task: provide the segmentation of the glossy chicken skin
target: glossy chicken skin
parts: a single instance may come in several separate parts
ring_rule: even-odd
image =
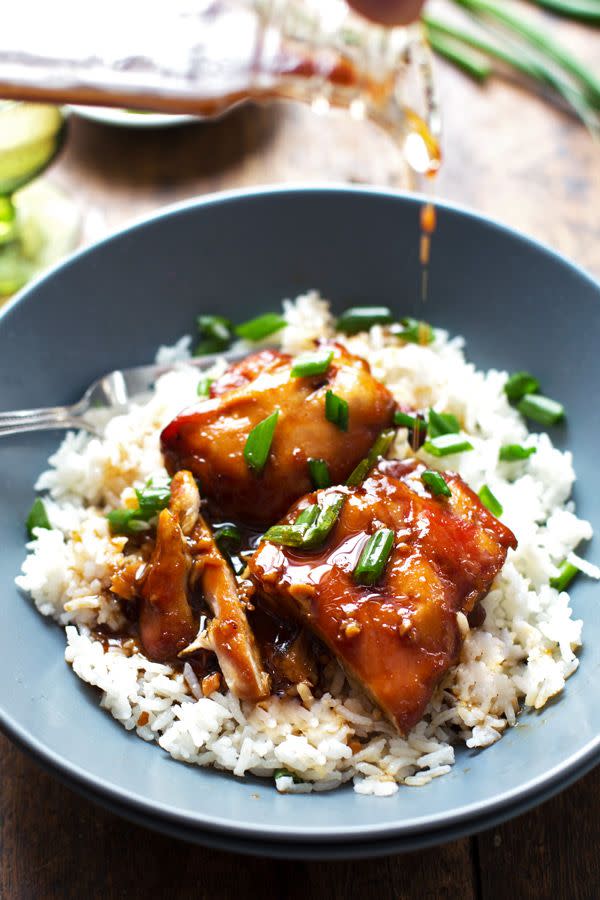
[[[192,563],[191,556],[184,536],[175,514],[166,508],[160,514],[157,527],[156,542],[152,555],[145,569],[139,592],[141,601],[139,620],[140,636],[146,654],[153,660],[164,661],[174,658],[195,637],[197,626],[188,598],[188,581]]]
[[[269,525],[283,515],[294,501],[312,489],[308,460],[316,457],[327,461],[333,483],[343,483],[356,464],[365,456],[379,433],[392,422],[394,402],[390,392],[372,376],[368,364],[334,343],[322,348],[333,350],[333,359],[326,374],[309,377],[291,377],[293,357],[273,350],[256,353],[229,368],[212,386],[210,398],[185,411],[166,427],[162,434],[162,447],[168,469],[172,473],[181,468],[189,469],[199,480],[212,512],[220,516],[251,524]],[[250,431],[277,409],[279,414],[269,456],[263,471],[258,474],[249,467],[244,457],[244,448]],[[325,418],[325,395],[329,389],[349,403],[348,431],[342,430]]]
[[[462,637],[456,613],[468,613],[486,593],[505,560],[508,548],[517,546],[514,535],[484,508],[476,496],[456,474],[445,474],[452,493],[451,499],[433,497],[419,479],[423,465],[383,461],[359,488],[334,488],[347,496],[338,520],[323,548],[307,551],[262,542],[251,560],[250,569],[271,608],[283,616],[290,615],[310,628],[336,655],[350,677],[359,683],[403,734],[421,719],[434,688],[448,669],[458,661]],[[380,581],[374,586],[358,585],[352,574],[368,536],[384,526],[395,531],[394,546]],[[283,520],[292,523],[299,512],[325,492],[320,491],[300,500]]]

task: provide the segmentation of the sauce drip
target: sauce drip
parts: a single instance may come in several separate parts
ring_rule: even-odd
[[[435,206],[431,201],[427,201],[421,208],[420,217],[420,252],[421,278],[421,299],[423,303],[427,300],[429,289],[429,268],[431,253],[432,238],[437,226],[437,215]]]

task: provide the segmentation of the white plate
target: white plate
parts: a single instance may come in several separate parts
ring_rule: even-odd
[[[190,115],[167,114],[148,112],[141,113],[129,111],[125,109],[88,106],[70,106],[69,109],[80,116],[100,123],[122,127],[141,128],[158,128],[171,127],[188,123],[199,121],[198,117]]]

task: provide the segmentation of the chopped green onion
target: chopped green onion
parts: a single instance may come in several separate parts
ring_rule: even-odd
[[[407,342],[425,345],[432,343],[434,339],[434,335],[432,327],[428,323],[412,318],[405,318],[401,320],[401,326],[393,329],[394,334]]]
[[[500,517],[503,512],[503,507],[487,485],[483,485],[479,492],[479,498],[484,506],[496,517]]]
[[[201,397],[209,397],[210,393],[210,389],[215,380],[206,376],[202,376],[199,381],[197,387],[197,395]]]
[[[550,586],[556,589],[560,592],[565,591],[579,571],[579,569],[571,563],[566,560],[564,560],[559,567],[559,574],[549,579]]]
[[[356,466],[346,480],[346,485],[351,486],[358,486],[364,481],[371,467],[371,465],[368,458],[363,458]]]
[[[380,458],[385,457],[391,446],[395,437],[395,433],[393,429],[386,429],[381,432],[375,441],[367,457],[370,462],[374,465]]]
[[[135,492],[138,500],[139,510],[139,518],[150,519],[160,511],[168,506],[171,494],[170,480],[153,482],[150,478],[146,485],[141,491],[136,489]]]
[[[26,521],[26,527],[29,537],[33,539],[33,529],[36,528],[51,529],[51,525],[49,521],[44,502],[40,498],[36,498],[28,515]]]
[[[303,783],[301,778],[295,773],[285,768],[281,768],[274,771],[274,776],[275,780],[285,777],[291,777],[296,785],[297,784]]]
[[[325,414],[326,418],[341,430],[348,431],[349,411],[348,402],[334,393],[333,391],[329,390],[326,392],[325,405]]]
[[[528,447],[518,444],[509,444],[501,447],[499,453],[499,460],[509,462],[527,459],[536,452],[536,447]]]
[[[368,331],[373,325],[380,324],[390,324],[393,320],[393,316],[389,308],[385,307],[377,307],[356,307],[348,309],[342,313],[337,322],[336,326],[337,330],[349,335],[353,335],[362,331]]]
[[[395,532],[390,529],[382,528],[371,535],[364,547],[353,573],[354,578],[359,584],[374,585],[382,576],[394,544]]]
[[[564,419],[565,415],[564,407],[558,402],[539,394],[526,394],[517,405],[518,410],[523,415],[544,426],[548,426],[553,425]]]
[[[439,413],[430,408],[428,416],[428,434],[430,438],[435,438],[445,434],[458,434],[460,431],[460,425],[457,418],[453,415],[448,413]]]
[[[215,530],[214,535],[215,540],[220,549],[227,546],[232,549],[234,549],[240,546],[242,539],[241,533],[237,526],[228,523]]]
[[[282,329],[286,325],[286,321],[284,317],[276,313],[266,313],[250,320],[235,327],[235,331],[236,335],[244,340],[254,342],[260,341]]]
[[[291,370],[291,377],[306,377],[324,374],[328,369],[333,358],[333,350],[329,351],[318,351],[304,354],[296,359]]]
[[[379,459],[385,456],[389,449],[395,437],[395,433],[393,429],[385,429],[378,437],[372,446],[367,457],[360,461],[347,479],[346,484],[349,486],[358,486],[366,477],[371,468],[377,463]]]
[[[310,458],[308,461],[308,465],[313,485],[317,489],[328,488],[331,484],[331,479],[328,466],[325,460],[318,458]]]
[[[410,430],[416,429],[425,424],[417,416],[413,416],[401,411],[396,411],[394,414],[394,424],[400,427],[404,427]]]
[[[139,509],[118,509],[110,511],[107,515],[111,530],[113,534],[131,535],[144,531],[149,530],[150,526],[148,521],[139,517]]]
[[[429,489],[434,496],[451,496],[451,491],[444,477],[439,472],[432,470],[426,470],[421,473],[421,480]]]
[[[288,525],[279,525],[273,526],[267,530],[263,536],[263,540],[279,545],[299,548],[303,546],[304,533],[306,529],[297,527],[297,523]]]
[[[511,403],[516,404],[527,394],[533,394],[538,392],[540,388],[540,384],[538,380],[528,372],[523,371],[514,373],[509,377],[504,387],[504,391]]]
[[[394,415],[394,424],[408,429],[409,433],[409,439],[412,445],[413,449],[417,449],[424,440],[427,434],[427,424],[423,417],[419,415],[414,416],[398,410]]]
[[[312,548],[322,544],[333,528],[336,523],[345,500],[345,495],[336,493],[332,493],[325,496],[321,505],[318,517],[308,528],[305,534],[304,541],[304,546],[308,548]]]
[[[423,448],[426,452],[435,457],[442,457],[461,452],[473,450],[473,446],[466,438],[451,434],[444,434],[425,442]]]
[[[279,525],[271,527],[263,536],[263,540],[282,545],[296,547],[304,549],[312,549],[323,543],[333,528],[338,518],[345,500],[345,495],[333,492],[323,496],[321,505],[313,504],[303,510],[292,525]]]
[[[244,449],[244,457],[248,466],[256,472],[260,473],[266,464],[270,451],[280,410],[276,411],[257,424],[251,431],[248,436]]]
[[[194,351],[195,356],[217,353],[227,350],[233,338],[233,326],[229,319],[221,316],[209,315],[201,315],[197,317],[197,324],[200,340]]]
[[[320,512],[320,508],[318,504],[311,504],[304,509],[298,516],[294,524],[296,526],[312,526],[318,518]]]
[[[135,493],[138,501],[138,506],[132,509],[123,508],[110,511],[107,516],[112,532],[117,534],[132,535],[149,529],[149,523],[161,510],[167,507],[170,499],[170,480],[154,481],[150,478],[145,487],[141,490],[136,489]]]

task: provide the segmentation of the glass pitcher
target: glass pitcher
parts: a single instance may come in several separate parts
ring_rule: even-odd
[[[42,102],[94,104],[214,116],[245,100],[289,99],[303,101],[322,111],[332,107],[348,110],[354,118],[372,120],[391,136],[409,165],[418,173],[434,174],[440,163],[438,107],[432,78],[430,54],[420,24],[390,29],[371,23],[351,11],[342,0],[159,0],[106,0],[101,4],[89,4],[74,0],[55,0],[51,3],[21,0],[7,8],[0,38],[0,97]]]

